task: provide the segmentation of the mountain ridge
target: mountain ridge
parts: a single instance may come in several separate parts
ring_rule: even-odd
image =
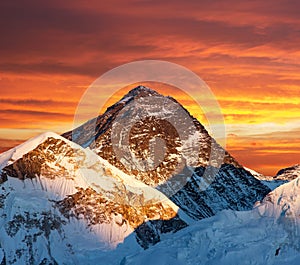
[[[169,176],[165,170],[157,182],[150,173],[146,178],[128,171],[115,162],[116,156],[110,157],[112,150],[109,135],[113,121],[122,109],[137,100],[149,97],[159,98],[167,102],[163,109],[154,104],[154,108],[161,110],[171,106],[171,109],[162,113],[162,119],[174,115],[172,105],[168,105],[170,99],[174,103],[179,103],[174,99],[162,96],[153,90],[143,87],[138,87],[127,94],[119,101],[107,109],[105,113],[84,124],[74,131],[63,135],[67,137],[76,136],[78,141],[73,142],[54,133],[45,133],[19,146],[0,155],[0,188],[2,192],[0,198],[0,262],[15,264],[89,264],[94,264],[97,259],[107,264],[127,264],[131,258],[124,258],[166,240],[172,240],[173,234],[197,223],[201,219],[213,218],[227,211],[243,215],[242,211],[251,210],[257,201],[262,201],[271,190],[238,163],[229,153],[224,150],[225,159],[219,168],[210,163],[210,150],[215,141],[208,133],[202,124],[189,115],[198,132],[192,135],[192,141],[198,134],[201,148],[198,159],[199,164],[193,164],[190,157],[185,158],[184,170],[178,174]],[[171,170],[175,163],[172,158],[178,158],[181,150],[171,137],[178,137],[169,125],[154,118],[146,118],[134,128],[133,135],[136,140],[136,151],[142,154],[151,146],[144,143],[157,135],[167,142],[167,146],[171,160],[165,161]],[[170,187],[182,184],[181,177],[185,181],[181,187],[172,194],[166,192]],[[186,155],[190,149],[187,141],[183,146],[187,147]],[[96,128],[91,124],[96,120]],[[97,138],[93,144],[91,138]],[[152,112],[146,109],[146,114]],[[206,171],[208,179],[204,178]],[[180,106],[188,114],[187,110]]]
[[[133,233],[136,239],[135,244],[146,248],[159,241],[162,234],[176,231],[181,228],[186,226],[189,219],[177,206],[158,191],[119,171],[88,149],[84,149],[76,144],[53,133],[47,133],[30,140],[15,150],[21,150],[25,153],[8,152],[2,158],[6,163],[1,170],[1,177],[4,181],[0,184],[1,188],[0,205],[0,241],[1,247],[5,254],[5,260],[10,264],[38,264],[44,260],[55,263],[56,258],[69,264],[64,258],[58,257],[63,250],[65,255],[70,256],[77,246],[72,241],[73,236],[71,231],[89,238],[94,238],[94,243],[98,248],[109,249],[122,242],[128,236]],[[57,250],[53,243],[57,241],[62,250]],[[144,231],[155,236],[154,238],[145,235]],[[50,250],[39,254],[39,249]],[[56,237],[55,241],[51,242],[51,237]],[[90,246],[80,246],[83,250]],[[14,247],[14,254],[10,254]],[[50,252],[54,251],[54,257]],[[149,222],[150,226],[145,224]],[[72,246],[71,250],[68,246]]]
[[[101,157],[127,174],[131,175],[148,185],[156,187],[165,194],[192,218],[199,219],[210,216],[222,209],[211,201],[218,201],[223,205],[223,209],[231,208],[235,210],[250,209],[256,200],[260,200],[271,190],[247,171],[225,150],[210,136],[202,124],[190,114],[186,109],[170,96],[164,96],[147,87],[137,86],[111,106],[107,108],[106,112],[71,131],[62,135],[70,140],[75,137],[74,141],[80,143],[85,147],[85,143],[91,143],[88,147]],[[113,124],[117,117],[122,114],[123,109],[134,117],[139,116],[141,112],[149,116],[136,122],[132,127],[127,130],[131,132],[129,141],[137,154],[146,155],[145,151],[149,149],[149,143],[153,137],[159,137],[164,140],[169,149],[162,163],[153,170],[147,171],[128,170],[118,158],[114,150],[111,138]],[[190,119],[194,125],[198,136],[196,137],[192,134],[188,136],[192,143],[199,141],[198,159],[190,160],[189,139],[180,146],[175,142],[180,140],[169,125],[159,120],[163,118],[167,119],[171,116],[176,116],[176,108],[174,109],[173,103],[187,115],[183,118],[178,117],[179,123],[186,118]],[[159,119],[152,118],[153,112],[147,109],[149,105],[142,105],[148,97],[152,108],[160,110]],[[201,187],[208,178],[212,178],[213,188],[201,192]],[[176,161],[183,164],[182,170],[179,174],[171,175],[176,165]],[[219,168],[213,166],[214,160],[223,160]],[[232,181],[231,172],[235,172],[239,177]],[[182,185],[181,189],[173,192],[172,188]],[[163,111],[160,102],[164,102]],[[123,128],[131,124],[124,123]],[[123,141],[122,133],[119,142]],[[251,182],[252,188],[247,187]],[[121,144],[118,148],[123,148]],[[185,175],[190,177],[185,179]],[[144,100],[139,101],[140,97]]]

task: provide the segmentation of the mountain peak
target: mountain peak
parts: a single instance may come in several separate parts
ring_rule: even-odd
[[[23,156],[25,154],[33,150],[34,149],[49,138],[53,138],[65,141],[65,142],[69,142],[69,144],[74,145],[74,143],[70,142],[65,138],[53,132],[45,132],[41,134],[36,136],[17,146],[5,152],[0,155],[0,169],[2,168],[13,161],[17,160]]]
[[[287,180],[290,181],[295,179],[299,177],[300,175],[300,164],[297,164],[286,168],[284,168],[278,171],[278,172],[274,178],[275,179],[283,180]]]
[[[126,98],[132,97],[136,98],[138,97],[155,96],[159,96],[160,94],[154,90],[148,87],[141,85],[139,85],[128,92],[122,99],[122,100]]]

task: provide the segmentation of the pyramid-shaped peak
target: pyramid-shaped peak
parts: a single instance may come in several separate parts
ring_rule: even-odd
[[[152,89],[148,87],[141,85],[139,85],[128,92],[124,97],[142,97],[156,95],[160,95],[159,93]]]

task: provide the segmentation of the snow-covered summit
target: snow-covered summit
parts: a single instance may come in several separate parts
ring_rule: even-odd
[[[51,137],[57,139],[63,139],[64,141],[68,141],[70,145],[74,144],[63,137],[53,132],[46,132],[32,138],[21,144],[5,152],[0,154],[0,169],[16,160],[20,158],[25,154],[34,149],[40,144],[44,142],[47,139]]]
[[[139,85],[128,92],[123,98],[131,97],[135,97],[137,96],[141,97],[146,96],[152,96],[154,95],[159,96],[159,93],[152,89],[148,87],[141,85]]]
[[[165,194],[188,215],[195,219],[199,219],[210,216],[223,209],[231,209],[240,210],[251,209],[255,202],[262,199],[270,190],[260,181],[256,179],[247,171],[227,152],[212,138],[202,124],[196,119],[181,105],[173,98],[164,96],[149,88],[142,86],[138,86],[132,90],[119,101],[107,109],[105,113],[94,119],[94,125],[88,122],[73,130],[62,135],[84,147],[89,147],[102,158],[125,173],[150,186],[156,187]],[[125,166],[135,164],[130,157],[117,157],[115,150],[116,145],[120,152],[125,154],[129,147],[135,155],[145,160],[149,157],[152,139],[161,138],[166,146],[165,155],[156,167],[149,170],[139,170],[139,166],[133,167]],[[206,168],[214,167],[218,160],[222,165],[219,170],[215,170],[214,180],[207,190],[202,192],[199,188],[203,183],[203,176]],[[188,119],[193,126],[184,129],[184,137],[180,137],[177,130],[169,120],[182,127]],[[133,126],[130,122],[124,122],[119,118],[124,117],[141,117]],[[116,133],[113,129],[115,123],[120,124],[121,131]],[[175,192],[171,189],[176,186],[181,187]],[[112,137],[120,138],[113,144]],[[128,145],[126,131],[130,132]],[[133,108],[130,104],[136,102]],[[142,104],[148,101],[152,104]],[[159,115],[157,119],[156,112]]]
[[[188,224],[189,218],[172,202],[163,194],[119,170],[87,148],[86,149],[54,133],[46,133],[32,139],[27,142],[0,156],[3,162],[0,171],[0,252],[4,255],[4,259],[11,264],[77,264],[74,260],[76,252],[82,253],[95,248],[105,250],[113,248],[128,236],[133,234],[135,239],[132,244],[137,248],[141,246],[145,248],[158,242],[163,234],[176,231]]]
[[[297,164],[286,168],[284,168],[278,171],[278,172],[274,178],[274,179],[283,180],[287,180],[289,181],[295,179],[300,176],[300,164]]]

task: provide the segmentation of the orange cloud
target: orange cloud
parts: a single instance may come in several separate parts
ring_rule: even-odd
[[[206,81],[219,101],[229,133],[237,137],[229,137],[228,148],[243,162],[249,159],[249,163],[262,172],[270,172],[282,166],[282,160],[292,164],[300,162],[295,147],[276,137],[265,137],[259,140],[253,136],[255,127],[263,133],[283,131],[292,132],[299,119],[300,107],[300,56],[299,47],[300,36],[299,3],[292,1],[241,1],[235,0],[223,1],[123,1],[119,0],[107,1],[79,1],[65,2],[55,0],[46,2],[30,1],[25,3],[21,1],[1,1],[0,6],[0,23],[5,26],[0,28],[1,39],[0,48],[0,138],[19,138],[24,139],[45,130],[54,130],[60,133],[71,128],[77,104],[85,90],[100,75],[120,64],[136,60],[153,59],[165,60],[180,64],[192,70]],[[205,116],[195,102],[182,92],[163,85],[154,88],[164,94],[173,96],[181,103],[196,117],[206,124]],[[281,133],[285,140],[299,143],[291,133]],[[106,106],[122,97],[124,90],[111,97]],[[267,127],[269,123],[276,124],[274,128]]]
[[[275,175],[279,168],[287,167],[300,161],[300,128],[288,131],[283,131],[261,134],[255,134],[247,136],[228,135],[227,142],[227,148],[234,156],[238,157],[240,162],[244,165],[268,175]]]

